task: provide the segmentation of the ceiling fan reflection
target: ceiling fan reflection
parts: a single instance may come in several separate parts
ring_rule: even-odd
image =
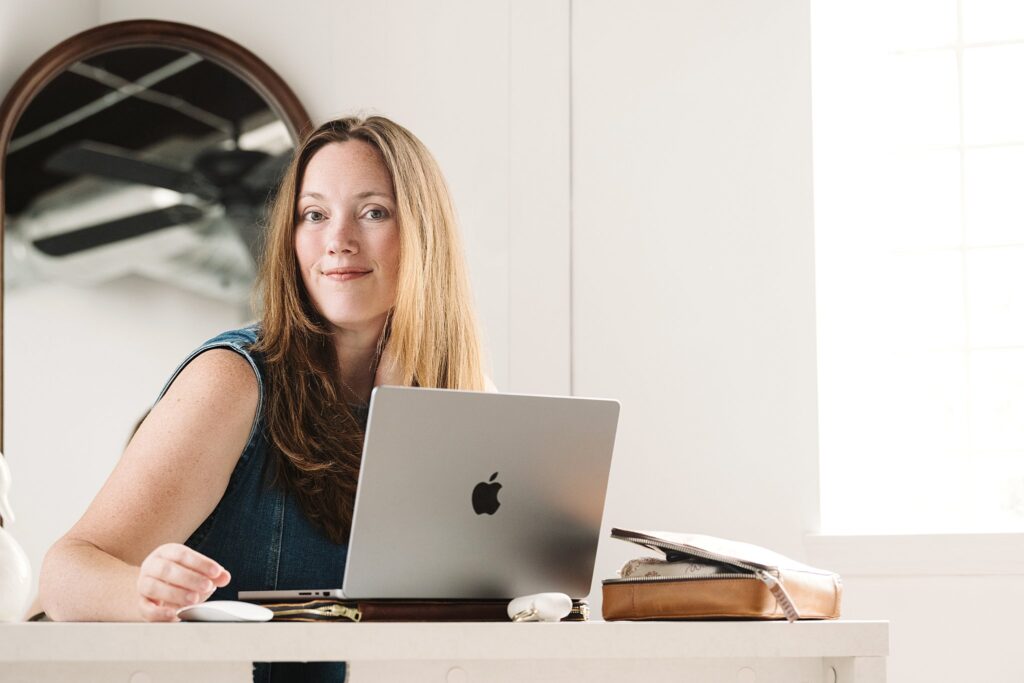
[[[105,180],[103,188],[75,201],[45,201],[18,220],[18,229],[44,276],[81,281],[102,281],[133,271],[207,293],[233,300],[239,298],[238,280],[252,282],[257,256],[258,235],[264,207],[290,157],[290,151],[278,154],[228,147],[214,147],[196,154],[190,168],[175,167],[115,146],[89,141],[63,148],[46,160],[46,169],[73,177],[91,177]],[[211,258],[210,240],[218,230],[217,247],[223,252],[226,232],[235,245],[227,244],[228,257]],[[196,269],[217,269],[197,276]]]

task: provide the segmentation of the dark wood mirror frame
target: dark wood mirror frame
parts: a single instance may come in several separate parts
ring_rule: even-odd
[[[153,20],[131,20],[102,25],[70,37],[51,49],[34,62],[15,83],[0,106],[0,453],[3,448],[3,229],[7,149],[16,126],[31,101],[58,75],[74,63],[111,50],[138,47],[164,47],[191,51],[218,64],[238,76],[264,98],[272,110],[282,119],[293,139],[297,140],[310,128],[310,119],[305,109],[291,89],[269,66],[247,49],[218,34],[186,24]]]

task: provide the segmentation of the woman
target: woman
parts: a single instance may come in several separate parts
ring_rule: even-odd
[[[260,275],[263,315],[260,325],[227,332],[202,345],[176,371],[99,494],[78,523],[48,551],[40,576],[42,608],[54,619],[175,621],[178,608],[206,600],[236,598],[237,591],[337,586],[343,573],[368,401],[374,385],[391,384],[482,390],[487,388],[462,254],[446,185],[430,153],[409,131],[383,117],[330,121],[305,138],[285,174],[270,213],[266,249]]]

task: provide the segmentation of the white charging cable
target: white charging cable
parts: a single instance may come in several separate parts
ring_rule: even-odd
[[[518,597],[510,601],[507,610],[509,618],[514,622],[525,622],[532,621],[555,622],[560,621],[572,611],[572,599],[564,593],[551,592],[553,593],[541,593]]]

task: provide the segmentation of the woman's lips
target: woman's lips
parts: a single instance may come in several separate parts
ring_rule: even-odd
[[[326,279],[341,283],[351,280],[356,280],[370,274],[371,270],[358,270],[347,268],[343,269],[327,270],[323,272]]]

